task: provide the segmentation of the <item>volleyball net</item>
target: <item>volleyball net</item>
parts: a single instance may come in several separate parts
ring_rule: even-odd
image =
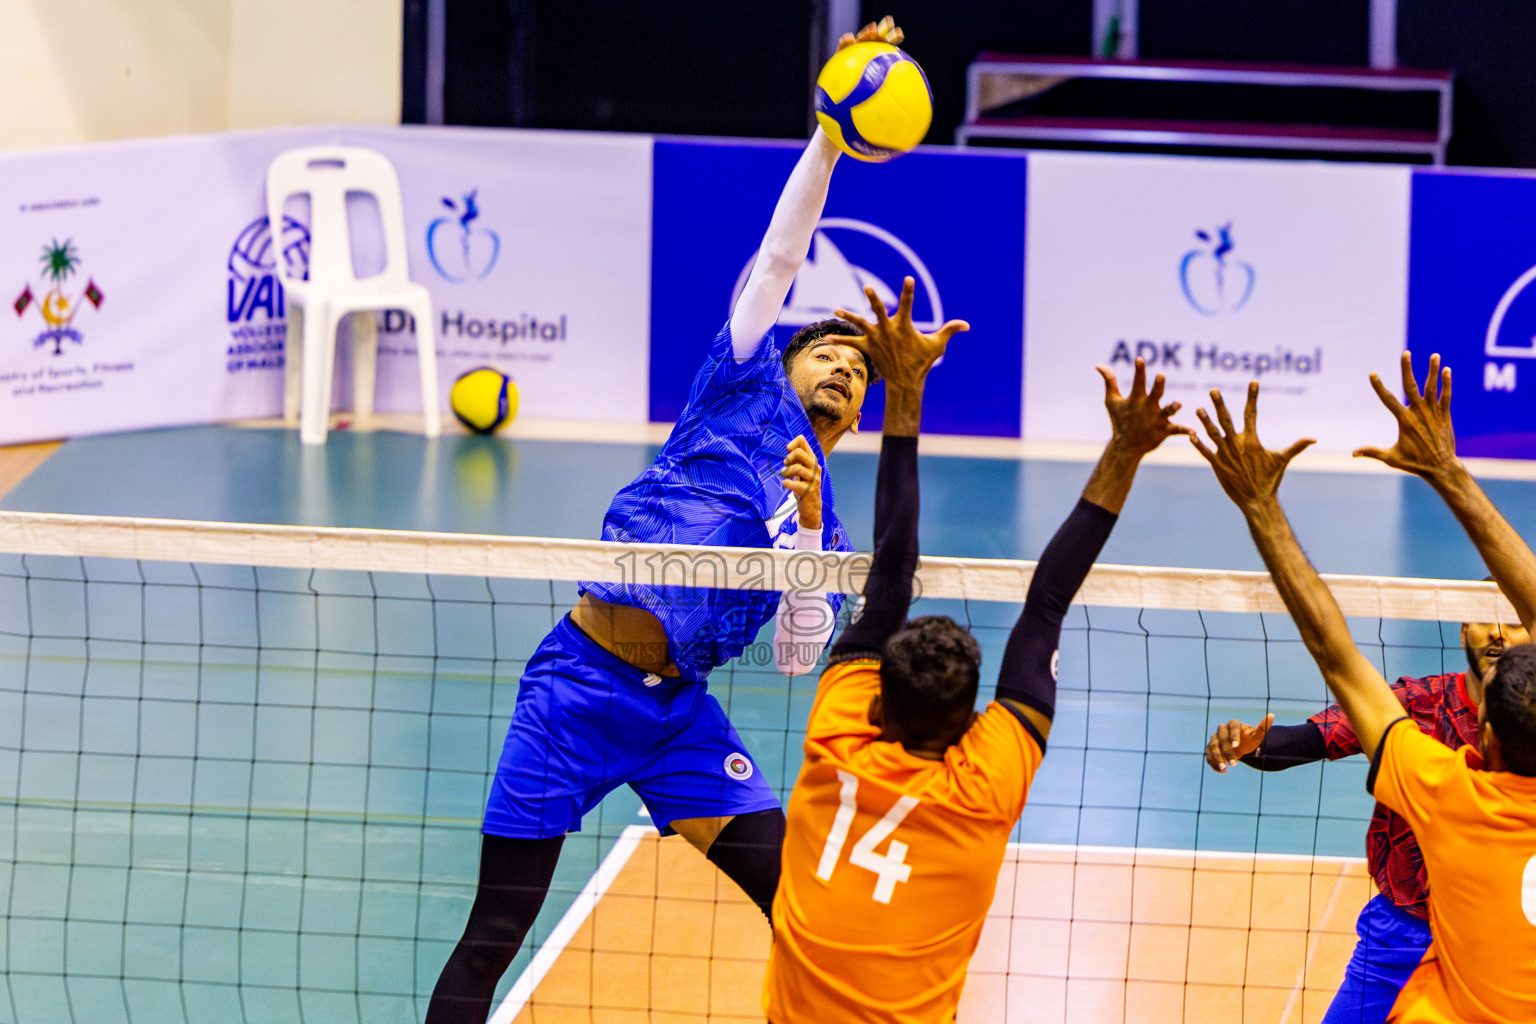
[[[418,1021],[474,897],[481,817],[526,658],[576,599],[576,580],[858,592],[868,555],[606,544],[601,542],[0,513],[0,888],[4,908],[2,1021]],[[1360,859],[1370,807],[1362,758],[1272,772],[1208,770],[1203,749],[1214,726],[1229,719],[1298,721],[1329,703],[1323,684],[1265,573],[1097,566],[1063,630],[1058,708],[1048,753],[1010,847],[960,1019],[1081,1022],[1215,1019],[1272,1024],[1319,1021],[1353,944],[1354,915],[1373,891]],[[757,1020],[769,934],[759,912],[682,839],[657,840],[638,797],[619,789],[568,839],[545,911],[499,993],[496,1021]],[[1462,670],[1458,623],[1511,619],[1493,584],[1327,576],[1360,645],[1389,679]],[[760,769],[785,798],[798,772],[815,675],[787,679],[775,671],[770,629],[709,681]],[[913,614],[946,613],[974,630],[982,646],[984,701],[1029,581],[1032,562],[924,558]]]

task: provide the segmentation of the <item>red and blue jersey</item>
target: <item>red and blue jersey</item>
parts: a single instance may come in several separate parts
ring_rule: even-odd
[[[783,485],[781,472],[790,441],[804,435],[823,470],[823,550],[853,550],[836,513],[833,488],[815,432],[783,369],[781,352],[771,328],[750,358],[737,363],[728,322],[716,337],[678,421],[653,463],[616,495],[603,521],[602,538],[609,541],[793,549],[798,526],[795,501]],[[769,570],[763,576],[772,589],[737,590],[652,583],[652,579],[667,579],[666,570],[635,559],[636,579],[615,583],[583,583],[582,590],[602,600],[644,608],[656,616],[666,630],[670,657],[685,680],[700,681],[715,667],[740,654],[777,610],[781,591]],[[692,578],[708,580],[708,567],[691,565]],[[829,594],[834,612],[841,607],[842,595]]]
[[[1428,920],[1428,879],[1420,846],[1405,818],[1377,802],[1366,836],[1368,867],[1381,893],[1407,913]],[[1476,747],[1478,738],[1478,711],[1465,690],[1465,672],[1420,678],[1402,677],[1391,687],[1413,723],[1422,731],[1452,750],[1468,745]],[[1321,729],[1329,761],[1361,753],[1361,744],[1341,707],[1336,703],[1307,719]]]

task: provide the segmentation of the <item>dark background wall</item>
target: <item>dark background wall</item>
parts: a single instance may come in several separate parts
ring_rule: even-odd
[[[824,37],[825,0],[625,0],[448,0],[444,108],[447,123],[799,139],[808,133],[811,73]],[[1399,0],[1399,60],[1404,67],[1451,68],[1457,73],[1452,163],[1491,166],[1536,166],[1536,0]],[[1139,43],[1143,57],[1365,65],[1369,60],[1369,0],[1141,0]],[[891,13],[907,31],[910,51],[922,62],[935,92],[935,120],[927,142],[949,144],[963,115],[966,67],[979,51],[1085,55],[1092,50],[1092,0],[861,0],[863,20]],[[423,120],[425,0],[406,0],[404,120]]]

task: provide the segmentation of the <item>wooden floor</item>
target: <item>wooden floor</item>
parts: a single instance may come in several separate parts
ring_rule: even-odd
[[[5,447],[0,447],[0,497],[4,495],[39,466],[61,446],[63,442],[56,441]]]
[[[1360,860],[1023,845],[1010,850],[960,1009],[959,1020],[1040,1024],[1164,1024],[1221,1021],[1231,1024],[1316,1024],[1327,1008],[1354,943],[1354,919],[1373,891]],[[551,940],[492,1021],[496,1024],[690,1024],[761,1021],[761,987],[770,934],[760,914],[717,870],[678,838],[663,840],[637,826],[607,864],[606,892],[590,890],[565,921],[564,944]]]

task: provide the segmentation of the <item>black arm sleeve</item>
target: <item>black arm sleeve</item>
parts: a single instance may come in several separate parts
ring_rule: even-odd
[[[875,546],[870,572],[865,585],[862,610],[858,618],[846,628],[830,652],[829,663],[882,654],[887,640],[904,624],[911,601],[912,579],[918,560],[919,491],[916,437],[884,436],[882,443],[877,480],[874,524]]]
[[[996,692],[998,699],[1009,698],[1053,718],[1056,693],[1055,658],[1059,643],[1061,624],[1072,600],[1113,529],[1118,516],[1086,500],[1081,500],[1048,544],[1037,565],[1021,615],[1011,633],[1000,670]]]
[[[1258,749],[1240,758],[1241,762],[1261,771],[1277,771],[1322,760],[1326,757],[1326,746],[1321,728],[1315,722],[1305,722],[1291,726],[1271,726]]]

